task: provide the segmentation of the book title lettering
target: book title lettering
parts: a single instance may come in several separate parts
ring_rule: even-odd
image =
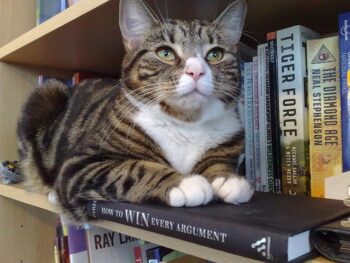
[[[94,239],[95,249],[97,250],[116,246],[120,244],[124,244],[138,240],[136,238],[121,234],[122,233],[110,232],[106,232],[106,233],[94,235]]]
[[[128,224],[134,225],[145,228],[155,227],[165,229],[172,231],[179,232],[184,234],[207,239],[222,243],[225,243],[227,238],[227,233],[220,232],[215,230],[204,228],[194,226],[175,222],[175,221],[155,217],[148,213],[128,209],[122,210],[124,211],[115,209],[102,207],[101,212],[102,214],[117,218],[124,220]]]
[[[280,59],[281,68],[282,76],[281,74],[282,83],[290,83],[291,86],[285,87],[282,91],[284,95],[282,102],[283,105],[282,114],[284,118],[282,128],[283,136],[298,136],[297,123],[296,115],[297,117],[296,96],[296,88],[293,86],[296,79],[295,70],[295,65],[294,44],[293,42],[294,38],[294,34],[289,34],[291,35],[281,38],[281,42],[284,44],[281,47],[281,53],[282,55]]]
[[[335,67],[331,68],[322,69],[315,69],[311,71],[312,76],[313,100],[313,108],[314,112],[313,115],[314,137],[314,145],[321,146],[321,145],[338,146],[341,139],[336,128],[338,124],[337,110],[338,106],[337,93],[337,88],[335,84],[337,80],[336,73],[337,72]],[[327,127],[331,127],[328,130]],[[325,135],[323,138],[323,133]]]

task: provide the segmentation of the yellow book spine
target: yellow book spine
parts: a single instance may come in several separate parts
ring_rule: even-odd
[[[308,87],[309,117],[310,149],[311,195],[315,197],[324,197],[324,186],[325,178],[331,176],[341,174],[342,170],[342,150],[341,117],[339,70],[339,59],[338,36],[307,41]]]

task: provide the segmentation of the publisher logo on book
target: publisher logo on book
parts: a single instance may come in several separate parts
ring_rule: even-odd
[[[270,259],[270,237],[264,237],[260,239],[251,244],[251,248],[253,249],[263,256],[264,258],[269,259]]]
[[[348,24],[348,20],[344,20],[344,25],[345,26],[341,27],[340,33],[342,33],[340,34],[344,36],[346,41],[348,41],[350,36],[350,25]]]

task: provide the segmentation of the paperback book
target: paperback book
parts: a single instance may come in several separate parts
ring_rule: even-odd
[[[258,57],[254,57],[253,60],[253,112],[254,120],[253,118],[254,140],[254,163],[255,185],[255,190],[258,191],[263,191],[262,184],[261,171],[260,154],[261,156],[259,128],[260,125],[259,120],[259,95],[258,72]]]
[[[350,171],[350,12],[344,13],[339,16],[339,40],[340,62],[340,74],[341,96],[342,122],[342,127],[343,135],[342,139],[343,143],[343,172]]]
[[[258,100],[259,100],[258,104],[259,111],[258,109],[259,127],[259,136],[260,152],[259,156],[260,160],[261,190],[265,192],[270,191],[268,179],[267,169],[267,141],[266,110],[267,112],[266,103],[266,61],[267,43],[258,45]]]
[[[68,8],[68,4],[67,0],[36,0],[36,24],[38,25],[44,22],[59,13],[67,8]]]
[[[284,193],[292,195],[300,194],[304,195],[308,195],[310,191],[309,152],[308,118],[307,105],[307,93],[306,45],[306,41],[318,37],[317,33],[303,26],[295,26],[277,31],[277,42],[279,101],[279,111],[281,134],[280,138],[281,145],[282,188]]]
[[[280,141],[279,112],[278,83],[277,46],[276,32],[271,32],[267,34],[268,52],[268,77],[269,81],[270,103],[270,116],[269,116],[271,124],[270,125],[271,138],[272,156],[272,165],[273,179],[274,183],[273,185],[273,189],[275,193],[282,193],[282,184],[281,161],[281,154]],[[269,167],[271,168],[271,163]]]
[[[311,195],[317,197],[325,197],[325,178],[331,176],[342,174],[342,141],[341,120],[340,97],[339,70],[339,61],[338,36],[331,37],[312,40],[307,42],[307,50],[308,74],[309,78],[308,85],[309,111],[310,158],[311,188]]]
[[[116,232],[115,232],[91,225],[86,225],[86,236],[88,247],[90,262],[93,263],[101,263],[99,262],[108,263],[122,262],[125,263],[134,263],[133,249],[139,246],[139,242],[138,239]]]
[[[244,112],[245,120],[244,118],[245,126],[245,163],[246,177],[253,186],[255,186],[254,165],[254,116],[253,93],[253,62],[248,62],[244,64]]]

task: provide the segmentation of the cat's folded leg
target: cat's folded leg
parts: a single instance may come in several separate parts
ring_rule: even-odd
[[[57,192],[59,201],[65,213],[72,219],[76,221],[84,221],[86,213],[86,203],[90,200],[121,200],[139,203],[161,203],[173,206],[192,206],[204,204],[210,201],[213,196],[213,191],[208,181],[203,177],[198,175],[185,177],[177,171],[167,165],[151,161],[141,160],[130,160],[117,162],[114,160],[100,160],[102,158],[89,156],[90,157],[77,157],[73,158],[63,166],[55,187]]]
[[[211,183],[215,196],[227,203],[238,204],[248,202],[251,198],[254,192],[254,189],[246,179],[245,177],[236,174],[232,172],[232,168],[227,165],[223,164],[215,164],[210,166],[203,172],[203,176],[207,178]]]

